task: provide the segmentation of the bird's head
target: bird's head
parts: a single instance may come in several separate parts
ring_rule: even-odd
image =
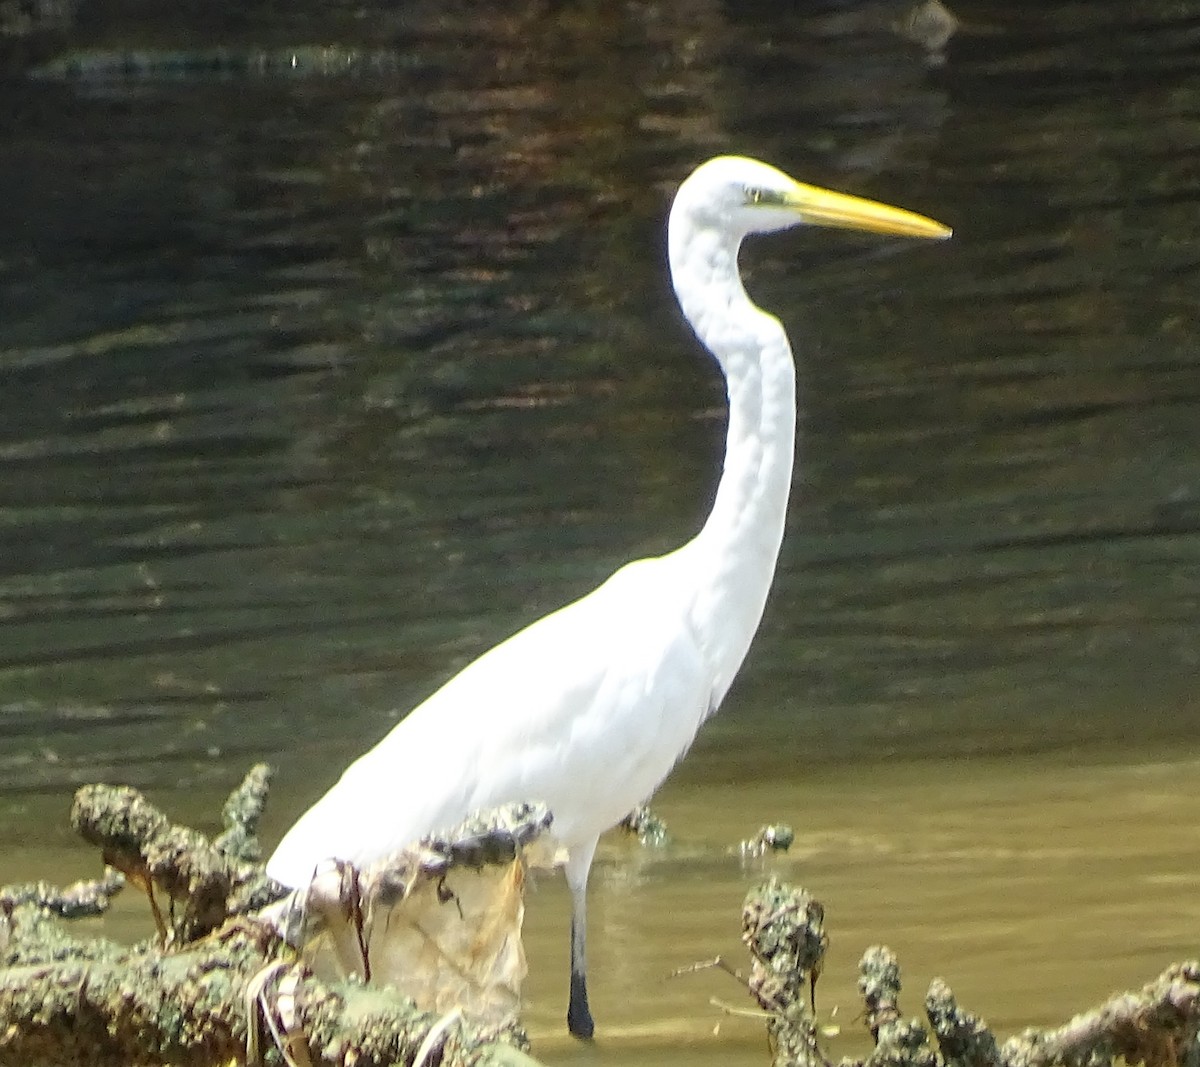
[[[876,202],[800,183],[772,166],[747,157],[721,156],[702,164],[680,186],[673,210],[689,217],[693,223],[741,236],[774,231],[800,225],[831,227],[895,235],[939,239],[951,236],[951,229],[924,216]]]

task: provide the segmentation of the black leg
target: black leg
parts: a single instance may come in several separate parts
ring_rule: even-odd
[[[571,961],[570,992],[567,1020],[569,1032],[575,1037],[587,1040],[592,1038],[594,1033],[594,1021],[589,1007],[587,990],[586,933],[586,894],[587,876],[596,842],[592,841],[569,855],[566,872],[572,899],[572,905],[570,957]]]
[[[567,1019],[569,1032],[574,1036],[581,1039],[592,1039],[594,1032],[594,1021],[589,1008],[585,972],[577,971],[572,967],[570,982],[570,995]]]

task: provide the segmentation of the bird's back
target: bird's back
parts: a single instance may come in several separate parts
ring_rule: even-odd
[[[266,866],[270,876],[291,887],[306,884],[319,862],[334,857],[365,866],[435,831],[449,828],[476,810],[516,800],[544,801],[554,814],[554,836],[565,846],[592,840],[650,794],[689,745],[711,701],[711,680],[687,621],[688,601],[677,554],[625,566],[591,594],[541,619],[481,656],[416,708],[378,744],[348,768],[337,783],[290,830]]]

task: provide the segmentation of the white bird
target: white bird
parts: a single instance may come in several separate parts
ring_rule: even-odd
[[[307,886],[319,862],[333,858],[364,866],[483,809],[511,801],[543,800],[553,813],[553,836],[566,854],[566,875],[572,898],[570,995],[567,1019],[571,1034],[587,1039],[594,1033],[586,986],[586,883],[599,836],[652,794],[690,745],[700,725],[719,708],[748,650],[762,615],[782,539],[793,466],[795,417],[795,370],[789,342],[779,321],[753,304],[743,287],[736,260],[743,237],[805,224],[927,238],[949,237],[950,229],[924,216],[797,182],[766,163],[728,155],[705,162],[681,184],[669,215],[669,269],[681,308],[698,337],[716,358],[726,379],[729,410],[724,466],[710,515],[697,536],[669,555],[628,563],[590,594],[533,623],[478,658],[431,695],[345,771],[339,781],[291,827],[266,866],[271,877],[292,888]]]

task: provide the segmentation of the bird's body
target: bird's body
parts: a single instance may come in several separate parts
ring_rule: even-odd
[[[700,167],[681,187],[671,212],[668,240],[672,278],[684,313],[725,374],[730,406],[724,467],[711,513],[699,534],[673,553],[628,564],[591,593],[530,625],[477,659],[421,704],[365,755],[290,830],[266,866],[271,876],[292,887],[307,885],[318,863],[331,857],[364,865],[456,823],[477,810],[524,799],[546,802],[554,816],[553,834],[567,853],[567,876],[573,898],[570,1030],[581,1037],[593,1033],[585,980],[585,888],[598,837],[654,791],[689,747],[702,721],[719,707],[749,647],[764,608],[783,534],[793,463],[795,418],[795,364],[781,323],[752,304],[741,283],[736,259],[743,236],[807,222],[929,237],[946,236],[949,230],[920,216],[801,185],[764,163],[723,156]]]
[[[402,723],[348,769],[339,783],[293,827],[268,864],[270,875],[288,885],[302,885],[311,877],[316,856],[330,855],[363,865],[410,844],[428,833],[454,825],[475,810],[535,797],[550,806],[555,839],[567,849],[583,847],[647,797],[670,769],[650,754],[670,751],[672,763],[691,740],[707,708],[703,670],[694,644],[682,627],[672,572],[640,561],[622,568],[592,593],[527,627],[478,658],[410,713]],[[635,590],[645,597],[644,609],[630,617],[626,609]],[[546,776],[545,767],[572,768],[570,776]],[[684,706],[693,710],[686,718],[677,713]]]

